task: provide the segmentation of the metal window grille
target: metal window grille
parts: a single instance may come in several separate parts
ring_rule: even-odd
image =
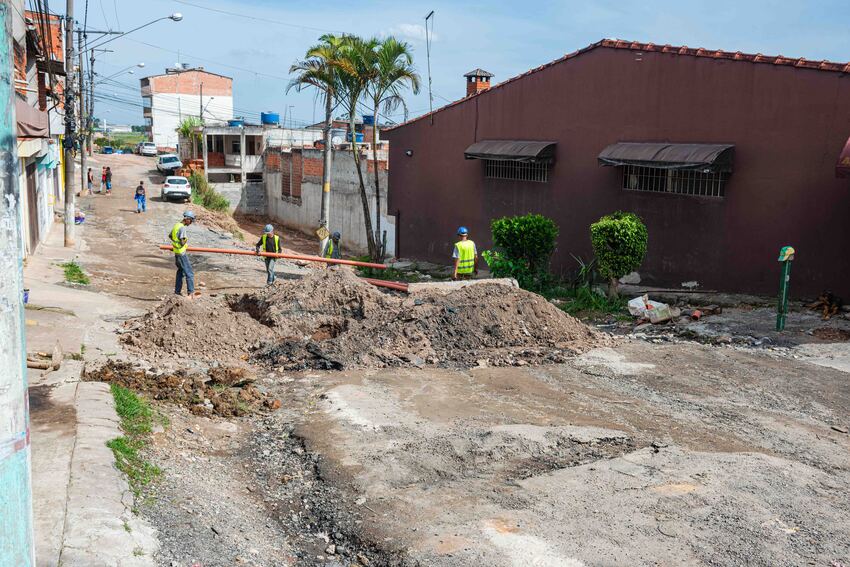
[[[528,163],[511,161],[495,160],[485,160],[485,178],[536,182],[548,182],[549,163]]]
[[[721,198],[725,197],[725,185],[729,174],[725,172],[709,172],[689,170],[671,170],[641,166],[629,165],[623,167],[623,190],[663,193]]]

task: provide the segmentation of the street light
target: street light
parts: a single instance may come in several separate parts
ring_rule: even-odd
[[[99,47],[134,32],[160,21],[168,19],[177,22],[181,21],[183,17],[182,13],[176,12],[171,15],[159,18],[125,32],[110,38],[88,48],[86,51]]]
[[[95,83],[95,85],[114,78],[126,72],[130,74],[134,74],[134,67],[142,68],[146,67],[144,62],[137,63],[139,64],[129,66],[108,77],[104,77]]]

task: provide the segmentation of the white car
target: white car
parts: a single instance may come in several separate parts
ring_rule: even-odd
[[[157,151],[156,144],[152,142],[143,142],[139,144],[138,151],[139,155],[146,156],[157,156]]]
[[[180,176],[167,176],[163,184],[161,190],[161,200],[165,201],[174,200],[181,200],[185,203],[191,199],[191,186],[187,178]]]
[[[162,154],[157,161],[157,168],[160,173],[167,175],[172,174],[178,169],[182,168],[184,166],[176,154]]]

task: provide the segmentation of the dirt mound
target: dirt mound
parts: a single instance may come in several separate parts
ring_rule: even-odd
[[[566,356],[597,346],[605,339],[536,294],[494,283],[464,287],[450,292],[420,292],[415,297],[381,291],[355,276],[349,269],[316,270],[301,280],[284,280],[256,293],[204,299],[194,303],[171,299],[132,325],[126,343],[167,356],[222,361],[247,358],[249,352],[253,361],[292,370],[309,368],[334,369],[357,367],[416,366],[435,364],[447,366],[517,365],[563,361]]]
[[[175,359],[189,359],[210,362],[228,362],[247,359],[246,353],[264,341],[271,340],[274,334],[270,329],[247,314],[230,309],[220,298],[201,296],[192,301],[182,297],[175,296],[164,301],[154,309],[140,318],[129,321],[125,326],[128,332],[120,338],[130,348],[150,360]]]
[[[116,383],[133,390],[145,392],[146,395],[156,400],[165,400],[188,407],[194,414],[207,416],[216,415],[227,417],[248,415],[261,410],[273,410],[280,407],[280,401],[270,397],[253,386],[255,378],[248,370],[242,367],[215,367],[206,372],[192,372],[180,371],[173,373],[159,373],[142,369],[125,362],[110,361],[109,363],[95,370],[86,373],[86,380]]]

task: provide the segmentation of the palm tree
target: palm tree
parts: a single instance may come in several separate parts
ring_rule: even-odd
[[[331,140],[332,114],[335,100],[337,97],[339,53],[344,37],[327,34],[319,38],[320,42],[308,49],[303,60],[297,62],[291,66],[289,72],[296,75],[289,84],[287,91],[294,89],[299,92],[305,88],[314,88],[324,97],[325,107],[324,144],[323,151],[323,191],[320,218],[320,225],[327,228],[329,221],[332,154]],[[320,244],[321,248],[325,244],[324,240]]]
[[[365,39],[355,36],[344,36],[340,51],[340,57],[336,64],[337,72],[337,92],[343,105],[348,113],[349,125],[352,143],[352,152],[358,176],[361,200],[363,208],[368,250],[370,257],[377,258],[378,252],[372,225],[370,208],[360,160],[360,156],[355,129],[355,119],[357,112],[357,106],[365,94],[368,86],[374,79],[375,68],[374,61],[376,49],[380,42],[375,38]]]
[[[408,87],[417,95],[420,87],[420,78],[412,64],[411,46],[391,36],[382,40],[374,51],[372,77],[366,88],[366,95],[369,99],[373,109],[374,123],[372,131],[372,140],[376,209],[376,237],[380,251],[376,260],[381,261],[385,252],[382,247],[381,226],[381,205],[378,160],[377,153],[377,135],[381,106],[385,113],[390,113],[400,107],[404,110],[405,121],[407,117],[407,107],[402,96],[402,91]]]
[[[191,143],[192,151],[192,159],[197,158],[196,143],[200,138],[200,134],[197,132],[197,128],[202,127],[203,124],[199,117],[192,116],[188,116],[181,122],[177,130],[180,135]]]

